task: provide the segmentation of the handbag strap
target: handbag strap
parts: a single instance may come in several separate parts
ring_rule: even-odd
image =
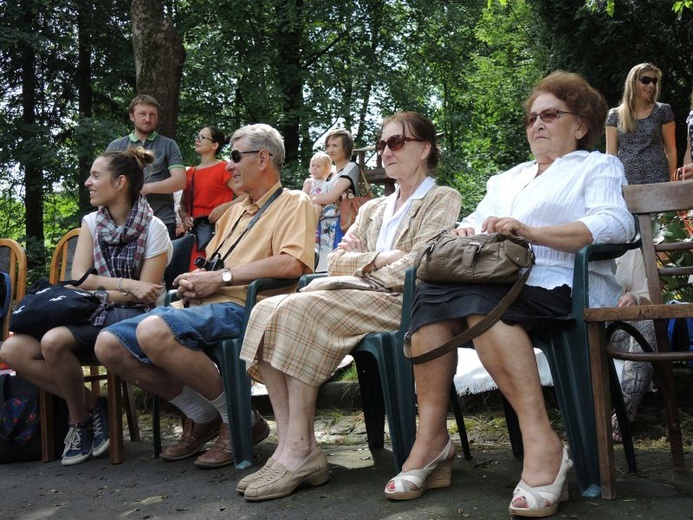
[[[96,269],[93,267],[86,272],[84,274],[80,279],[76,280],[67,280],[56,283],[56,285],[72,285],[76,287],[81,285],[87,278],[90,274],[96,274]]]
[[[412,363],[417,364],[428,362],[441,356],[467,343],[477,336],[485,332],[498,321],[499,321],[519,295],[527,280],[533,266],[531,264],[523,274],[513,285],[507,294],[501,300],[496,307],[483,318],[473,326],[452,338],[442,345],[432,350],[420,355],[411,357]]]
[[[264,212],[272,203],[276,199],[283,193],[283,187],[280,186],[259,209],[248,224],[246,228],[228,249],[221,259],[222,263],[224,262],[229,255],[235,248],[241,240],[250,230]],[[233,233],[241,217],[239,217],[235,224],[211,256],[213,258],[220,254],[220,250],[226,241]]]
[[[192,217],[193,213],[194,199],[194,180],[196,169],[195,167],[192,167],[191,178],[190,200],[190,201],[188,209],[188,214]]]

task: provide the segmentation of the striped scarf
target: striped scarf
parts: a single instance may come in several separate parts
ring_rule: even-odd
[[[94,242],[94,267],[99,275],[117,278],[139,279],[140,269],[144,254],[146,233],[154,213],[143,195],[139,195],[124,225],[119,227],[115,223],[106,207],[100,207],[96,215],[96,238]]]

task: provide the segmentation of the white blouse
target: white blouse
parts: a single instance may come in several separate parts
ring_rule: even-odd
[[[395,205],[400,192],[400,187],[397,187],[394,193],[388,196],[384,213],[383,223],[380,229],[376,246],[376,251],[381,252],[391,251],[401,222],[403,218],[408,212],[413,200],[422,199],[430,189],[436,185],[434,178],[426,177],[419,185],[412,195],[399,208],[395,213]]]
[[[622,243],[630,241],[634,234],[634,220],[627,208],[622,195],[622,186],[626,184],[623,166],[616,157],[598,152],[576,151],[557,159],[540,176],[536,176],[538,166],[535,160],[523,163],[488,180],[486,194],[473,213],[461,221],[459,227],[473,227],[479,234],[482,222],[489,216],[501,217],[510,216],[530,226],[559,225],[577,221],[582,222],[592,234],[593,243]],[[565,284],[572,287],[575,254],[555,250],[544,246],[533,246],[536,262],[526,284],[551,289]],[[622,290],[614,276],[614,260],[590,262],[590,306],[614,306]]]

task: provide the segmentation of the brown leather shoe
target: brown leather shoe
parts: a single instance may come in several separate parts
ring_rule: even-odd
[[[218,435],[221,423],[221,417],[218,416],[215,420],[209,423],[204,423],[198,424],[186,417],[183,430],[183,434],[180,440],[175,444],[166,448],[160,455],[164,460],[172,461],[181,460],[190,457],[198,453],[206,443]]]
[[[219,435],[211,448],[197,458],[194,463],[197,467],[204,468],[218,468],[233,463],[233,456],[230,438],[229,426],[222,423],[219,429]]]
[[[193,464],[201,468],[217,468],[233,463],[233,456],[229,426],[226,424],[221,424],[219,431],[219,435],[213,446],[206,452],[198,457]],[[252,429],[252,434],[253,446],[263,440],[269,435],[270,431],[267,421],[256,411],[256,421]]]

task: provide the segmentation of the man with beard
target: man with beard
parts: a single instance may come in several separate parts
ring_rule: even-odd
[[[140,193],[146,197],[156,216],[162,220],[168,229],[170,238],[176,238],[176,223],[173,193],[186,187],[186,175],[182,155],[175,141],[156,133],[158,122],[160,107],[156,99],[148,95],[138,95],[129,104],[129,117],[134,125],[134,130],[129,135],[116,139],[109,144],[107,151],[116,150],[125,150],[133,146],[140,146],[155,153],[155,162],[147,166],[145,170],[145,183]]]

